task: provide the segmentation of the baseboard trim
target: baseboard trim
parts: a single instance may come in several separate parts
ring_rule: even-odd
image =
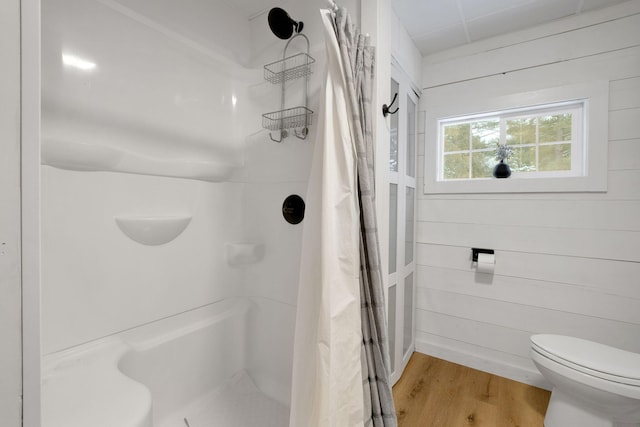
[[[443,345],[439,343],[435,343],[422,340],[416,340],[415,349],[418,352],[486,372],[547,390],[551,390],[551,385],[539,372],[522,366],[518,366],[498,360],[493,359],[489,359],[480,355]]]

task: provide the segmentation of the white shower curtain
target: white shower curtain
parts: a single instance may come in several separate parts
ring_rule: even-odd
[[[355,427],[363,425],[363,383],[361,353],[362,340],[361,309],[359,284],[360,264],[360,224],[357,194],[356,152],[350,132],[345,77],[330,10],[321,10],[324,26],[328,64],[321,108],[319,114],[316,144],[307,197],[295,335],[290,427]]]

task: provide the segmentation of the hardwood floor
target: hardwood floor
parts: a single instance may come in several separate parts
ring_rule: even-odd
[[[467,427],[471,426],[486,427],[542,427],[551,392],[419,353],[414,353],[409,362],[401,378],[393,389],[395,404],[400,427]]]

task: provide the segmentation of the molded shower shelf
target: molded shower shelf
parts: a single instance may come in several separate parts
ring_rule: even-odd
[[[144,153],[104,145],[85,143],[71,139],[67,140],[47,138],[43,138],[41,164],[63,169],[81,171],[101,171],[120,172],[147,175],[185,178],[211,182],[225,182],[239,165],[224,162],[213,158],[181,159],[154,157]]]
[[[258,243],[225,243],[225,251],[227,263],[231,266],[239,266],[243,265],[254,264],[260,261],[264,258],[265,251],[264,244]]]
[[[128,237],[135,241],[144,245],[161,245],[169,242],[173,240],[182,233],[190,222],[192,217],[184,215],[185,216],[122,216],[114,218],[121,231]]]

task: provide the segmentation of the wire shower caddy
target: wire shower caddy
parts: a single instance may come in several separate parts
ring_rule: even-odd
[[[280,110],[262,114],[262,127],[271,131],[269,135],[270,139],[276,142],[280,142],[287,137],[289,129],[294,129],[294,135],[300,139],[306,139],[311,122],[312,110],[308,108],[308,84],[311,71],[311,66],[316,60],[309,55],[309,40],[304,34],[298,33],[289,39],[283,51],[283,59],[264,65],[264,79],[274,84],[281,84],[281,106]],[[285,108],[285,82],[304,77],[304,93],[305,105],[291,108]],[[306,52],[287,56],[287,51],[290,44],[297,37],[302,37],[306,42]],[[271,132],[280,132],[278,139],[274,138]]]

